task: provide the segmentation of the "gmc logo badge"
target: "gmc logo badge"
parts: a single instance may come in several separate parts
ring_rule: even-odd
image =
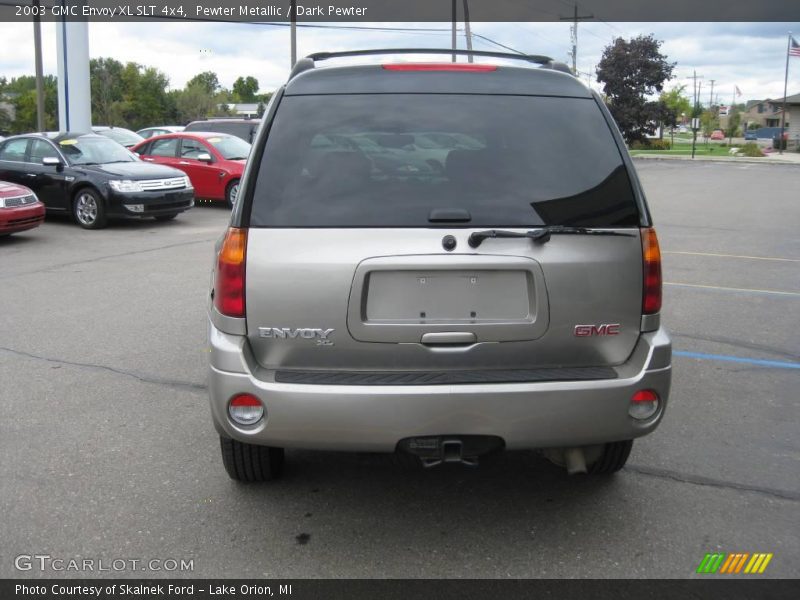
[[[616,323],[611,324],[589,325],[576,325],[574,328],[574,336],[579,337],[604,336],[619,335],[620,324]]]

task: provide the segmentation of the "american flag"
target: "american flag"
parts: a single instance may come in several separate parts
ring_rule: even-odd
[[[789,56],[800,56],[800,45],[792,36],[790,39]]]

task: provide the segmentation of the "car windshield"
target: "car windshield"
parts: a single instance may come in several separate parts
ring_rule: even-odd
[[[251,225],[265,227],[427,227],[432,209],[454,209],[469,213],[471,227],[529,227],[545,225],[600,227],[638,227],[638,209],[629,177],[608,123],[593,99],[522,96],[421,94],[284,96],[270,131],[257,176],[258,199],[252,204]]]
[[[98,131],[99,134],[109,138],[123,145],[132,145],[142,141],[143,137],[129,130],[118,128],[113,128],[111,129],[106,129]]]
[[[238,137],[223,135],[206,138],[205,140],[212,145],[226,160],[233,160],[246,159],[250,151],[251,145]]]
[[[80,137],[63,139],[58,143],[61,151],[71,164],[75,165],[98,164],[120,162],[133,162],[138,160],[132,153],[118,143],[107,138],[95,136],[84,136]]]

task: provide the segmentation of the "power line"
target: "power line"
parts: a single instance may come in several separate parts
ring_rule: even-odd
[[[527,53],[501,43],[494,40],[486,36],[481,35],[476,32],[472,29],[472,36],[480,39],[491,44],[521,55],[526,55]]]

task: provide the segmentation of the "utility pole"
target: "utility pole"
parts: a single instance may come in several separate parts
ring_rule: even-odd
[[[291,56],[290,60],[291,64],[290,68],[293,68],[296,62],[297,57],[296,38],[296,0],[291,0],[290,7],[291,14],[290,17],[290,36]]]
[[[595,17],[592,15],[586,15],[578,16],[578,6],[576,2],[574,6],[574,12],[572,17],[560,17],[560,21],[572,21],[573,23],[570,30],[571,34],[572,51],[571,52],[573,74],[577,76],[577,56],[578,34],[578,25],[579,21],[591,20]]]
[[[698,79],[702,79],[704,77],[696,75],[696,70],[693,70],[693,76],[686,78],[693,80],[693,101],[692,120],[691,124],[693,132],[692,151],[692,158],[695,157],[697,133],[698,127],[694,126],[698,123],[694,120],[700,116],[698,114],[699,102]]]
[[[710,92],[710,99],[709,108],[711,108],[714,104],[714,91],[713,93],[714,88],[714,84],[716,80],[712,79],[710,81],[710,87],[711,85]]]
[[[33,19],[34,38],[35,60],[36,92],[37,120],[37,131],[41,132],[45,131],[45,112],[43,73],[42,51],[41,32],[41,23],[39,14],[40,0],[34,0],[33,5],[36,10]]]
[[[463,0],[464,15],[465,21],[465,36],[466,38],[467,50],[472,51],[472,38],[471,33],[469,11],[468,0]],[[468,55],[468,62],[473,63],[474,59],[473,55]]]
[[[781,117],[781,129],[779,147],[779,154],[782,155],[784,147],[786,143],[784,139],[786,110],[786,102],[788,83],[789,61],[792,37],[792,33],[789,31],[787,43],[786,67],[785,72],[784,93]]]
[[[451,42],[452,50],[457,50],[457,0],[452,0],[451,5],[452,22],[451,31]],[[457,59],[455,52],[452,55],[452,62],[455,63]]]

